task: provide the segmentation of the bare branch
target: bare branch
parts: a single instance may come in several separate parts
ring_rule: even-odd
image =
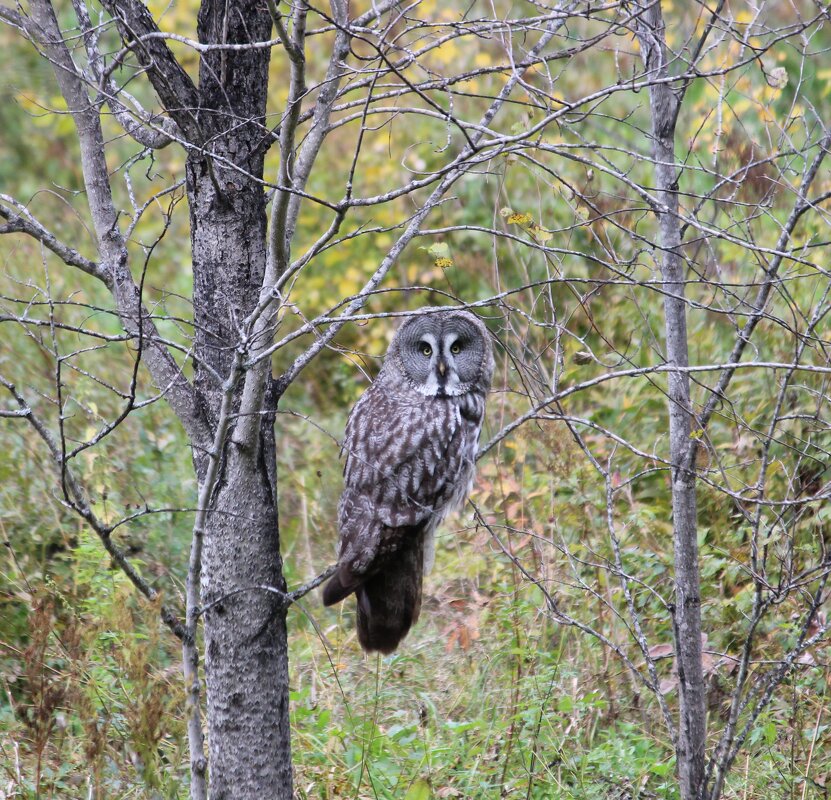
[[[109,285],[111,276],[96,263],[88,259],[72,248],[57,239],[46,227],[33,217],[26,207],[7,195],[0,193],[0,216],[8,222],[0,228],[0,234],[23,232],[38,241],[55,254],[67,265],[76,267],[88,274]]]
[[[167,112],[190,141],[200,144],[201,136],[197,115],[200,104],[197,90],[190,78],[159,35],[159,29],[150,12],[140,0],[105,0],[102,4],[116,21],[123,39],[128,43],[135,42],[135,50]]]
[[[180,369],[159,337],[141,304],[140,293],[130,273],[126,245],[118,227],[118,217],[113,202],[98,109],[92,104],[63,39],[49,0],[34,0],[31,4],[32,23],[27,27],[52,62],[57,80],[77,129],[87,196],[101,256],[98,271],[113,294],[122,323],[129,334],[136,335],[143,328],[146,341],[146,362],[159,389],[163,391],[194,442],[199,445],[207,440],[207,428],[196,406],[191,388]]]

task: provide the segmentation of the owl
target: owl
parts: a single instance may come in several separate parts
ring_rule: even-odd
[[[416,316],[407,318],[394,336],[377,377],[355,405],[347,422],[343,447],[345,455],[344,486],[339,505],[338,565],[323,591],[323,602],[327,607],[355,593],[357,600],[357,631],[360,644],[367,651],[393,652],[419,617],[423,573],[432,566],[435,530],[445,517],[465,500],[473,481],[480,432],[494,367],[491,342],[485,325],[470,312],[425,309]]]

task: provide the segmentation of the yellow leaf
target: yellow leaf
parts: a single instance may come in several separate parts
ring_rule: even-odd
[[[553,235],[550,231],[545,230],[538,225],[536,225],[531,228],[531,232],[536,240],[543,244],[551,239]]]

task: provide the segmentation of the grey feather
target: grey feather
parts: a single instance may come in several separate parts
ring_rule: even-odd
[[[339,506],[338,570],[324,588],[323,601],[328,606],[355,592],[358,599],[358,638],[364,649],[392,652],[417,619],[420,610],[423,574],[432,564],[434,531],[447,515],[465,500],[472,484],[479,437],[494,365],[489,335],[482,321],[466,311],[426,310],[406,320],[392,340],[380,373],[354,407],[346,426],[343,448],[345,454],[344,487]]]

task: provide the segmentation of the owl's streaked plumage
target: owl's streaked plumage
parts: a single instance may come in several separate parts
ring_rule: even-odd
[[[323,601],[328,607],[355,592],[358,606],[357,621],[358,639],[364,649],[389,653],[397,647],[419,615],[424,570],[432,565],[434,532],[439,523],[466,498],[472,484],[479,436],[494,365],[490,339],[483,323],[467,311],[425,310],[405,321],[392,340],[379,375],[355,405],[347,423],[343,447],[345,454],[344,487],[339,506],[338,569],[323,589]]]

